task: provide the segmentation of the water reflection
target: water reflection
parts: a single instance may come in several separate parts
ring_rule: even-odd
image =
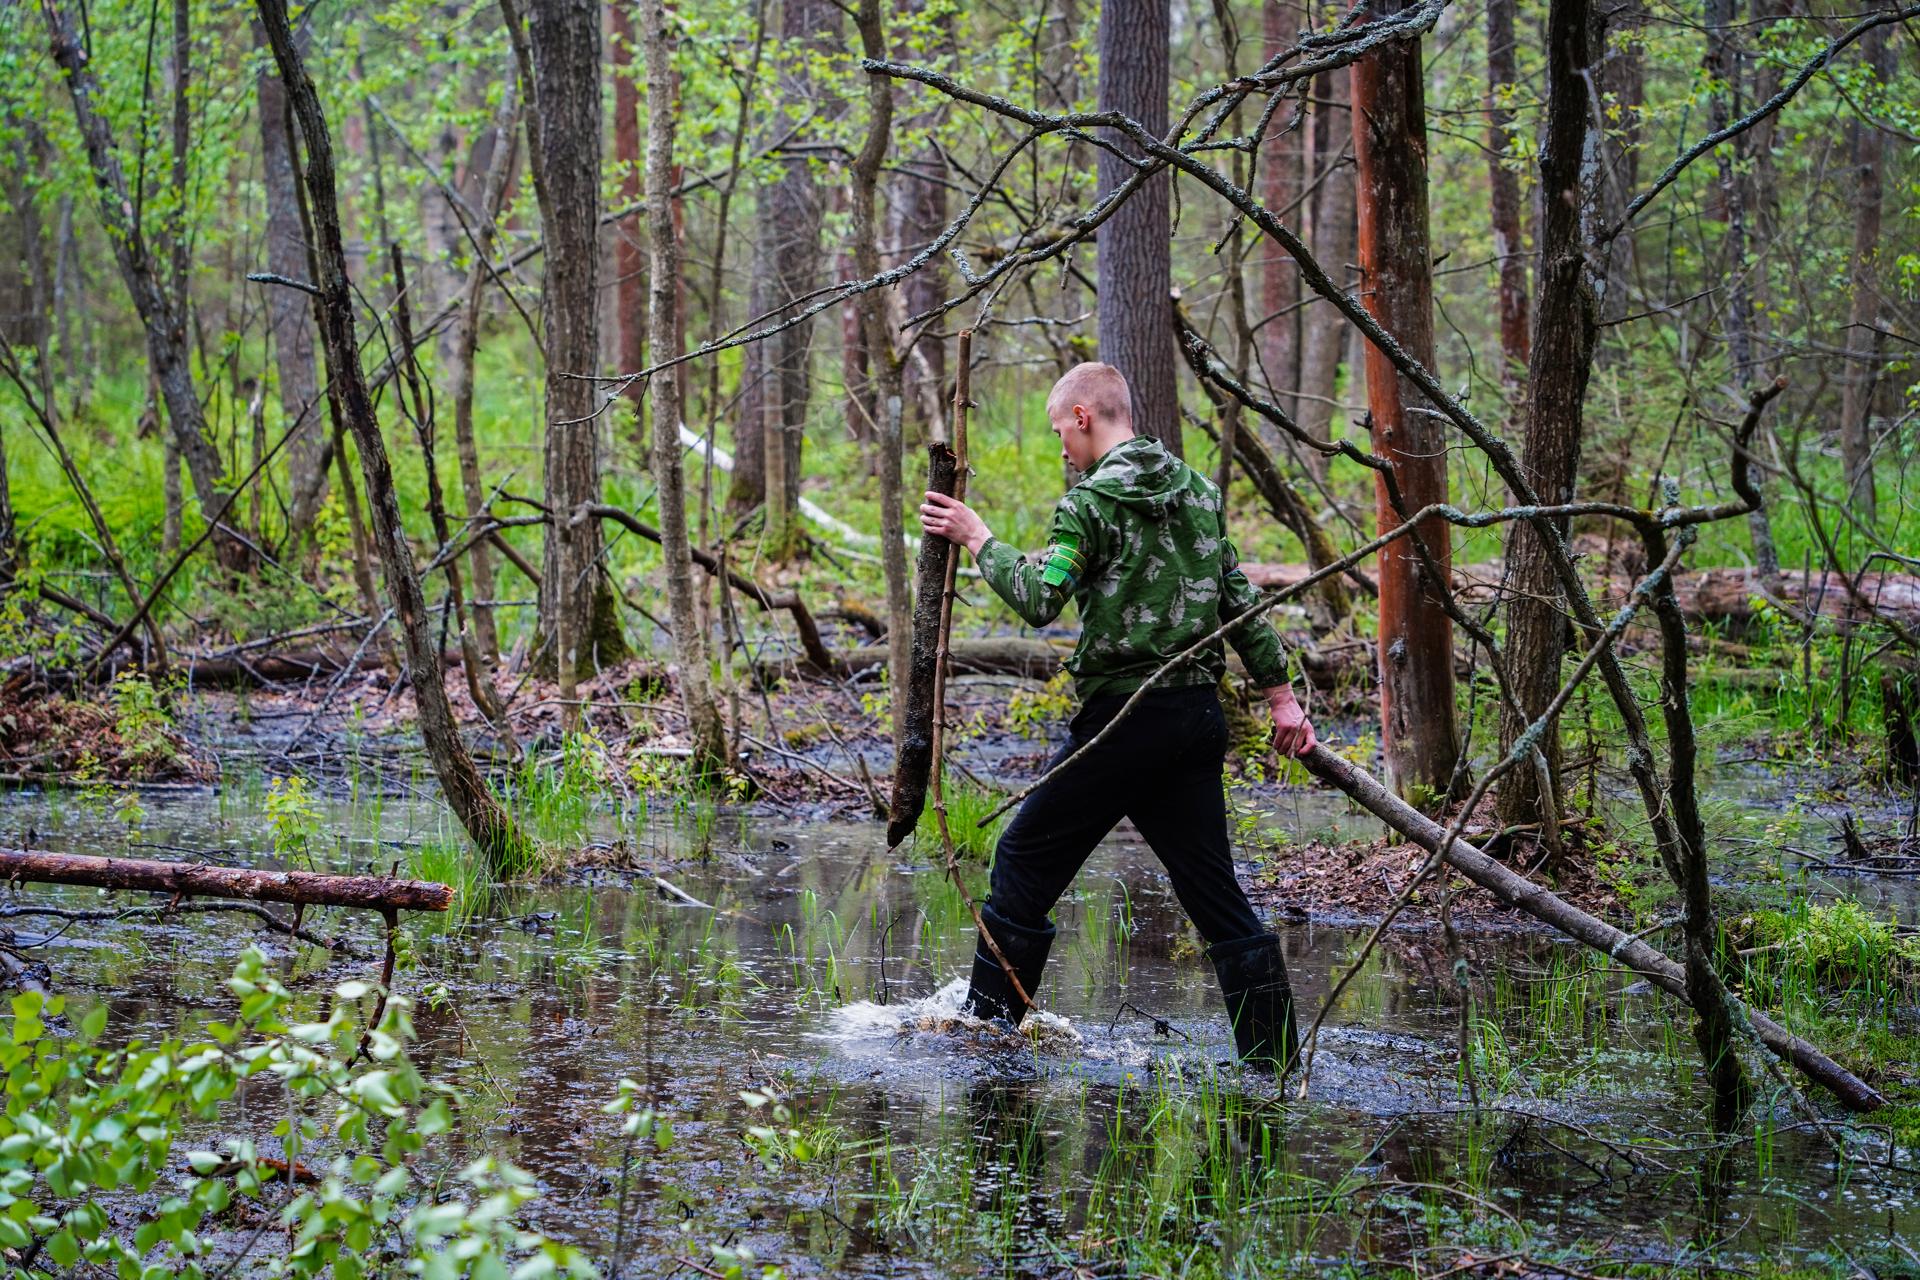
[[[1372,957],[1328,1026],[1306,1100],[1236,1068],[1212,975],[1152,856],[1124,839],[1103,846],[1060,912],[1062,935],[1040,996],[1049,1015],[1027,1041],[953,1023],[972,941],[964,903],[935,867],[887,859],[877,826],[771,823],[718,830],[708,856],[688,858],[671,828],[645,833],[663,875],[714,909],[690,906],[643,878],[605,873],[589,884],[511,887],[472,921],[412,920],[419,963],[402,981],[416,995],[419,1065],[465,1087],[464,1151],[506,1154],[542,1181],[538,1226],[604,1254],[616,1232],[620,1170],[627,1164],[629,1270],[655,1275],[697,1240],[740,1243],[798,1273],[1053,1273],[1144,1240],[1217,1258],[1336,1256],[1358,1248],[1400,1258],[1440,1233],[1496,1228],[1505,1213],[1562,1242],[1601,1238],[1667,1257],[1676,1238],[1806,1250],[1920,1228],[1909,1195],[1856,1176],[1842,1187],[1825,1141],[1808,1131],[1777,1134],[1764,1171],[1746,1148],[1705,1179],[1695,1158],[1632,1166],[1621,1153],[1634,1139],[1701,1127],[1688,1034],[1668,1003],[1609,978],[1576,981],[1579,951],[1533,935],[1474,940],[1470,959],[1485,988],[1471,1055],[1477,1088],[1500,1109],[1479,1122],[1463,1121],[1458,1012],[1446,959],[1423,934],[1396,935]],[[73,931],[46,948],[60,986],[109,1000],[115,1035],[154,1035],[227,1013],[224,981],[238,952],[261,936],[235,921],[195,918]],[[832,1159],[765,1166],[742,1156],[748,1089],[774,1089],[835,1145]],[[261,824],[213,800],[169,797],[150,803],[146,838],[187,847],[271,848]],[[328,811],[345,860],[390,859],[439,828],[434,809],[390,802]],[[1354,929],[1285,925],[1283,939],[1303,1008],[1315,1009],[1362,939]],[[16,795],[5,820],[36,825],[45,847],[102,853],[127,847],[111,818]],[[599,1111],[625,1077],[675,1126],[674,1146],[627,1161],[614,1120]],[[317,1002],[330,983],[373,967],[268,941],[290,986]],[[263,1090],[233,1122],[264,1133],[278,1113]],[[370,921],[347,921],[366,954],[376,950]]]

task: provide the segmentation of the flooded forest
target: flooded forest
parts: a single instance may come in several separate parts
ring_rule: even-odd
[[[0,0],[0,1276],[737,1280],[824,1277],[1920,1280],[1920,503],[1906,500],[1920,435],[1920,5],[1907,0],[704,0]]]

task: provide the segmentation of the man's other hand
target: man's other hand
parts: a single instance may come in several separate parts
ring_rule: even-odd
[[[928,490],[919,511],[923,531],[927,534],[941,537],[963,546],[976,555],[991,535],[982,518],[962,501]]]
[[[1312,726],[1289,685],[1283,685],[1266,691],[1274,726],[1273,749],[1283,756],[1304,756],[1318,743]]]

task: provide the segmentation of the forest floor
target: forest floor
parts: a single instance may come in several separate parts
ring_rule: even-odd
[[[267,778],[301,774],[318,786],[361,787],[375,775],[395,794],[418,790],[424,772],[410,692],[378,667],[345,677],[158,697],[141,681],[118,682],[97,698],[47,693],[10,699],[0,719],[0,780],[19,785],[198,787],[251,770]],[[1394,908],[1427,858],[1333,793],[1276,764],[1264,747],[1265,716],[1229,685],[1226,694],[1235,741],[1227,772],[1229,814],[1250,892],[1262,910],[1281,919],[1347,925],[1372,923]],[[892,752],[884,685],[874,673],[860,680],[789,679],[726,691],[727,716],[747,773],[726,801],[749,817],[861,821],[883,812]],[[605,797],[673,792],[687,744],[677,699],[658,664],[634,660],[581,683],[578,694],[589,703],[581,736],[563,735],[557,684],[532,676],[502,688],[512,695],[506,733],[480,713],[458,669],[447,673],[447,686],[475,754],[499,781],[524,780],[543,767]],[[1005,818],[980,828],[977,821],[1042,771],[1076,704],[1067,681],[960,674],[949,691],[949,800],[964,856],[983,863]],[[1565,857],[1554,862],[1528,838],[1503,839],[1488,806],[1464,827],[1467,838],[1546,876],[1557,894],[1590,912],[1625,923],[1644,917],[1664,896],[1656,870],[1622,857],[1600,821],[1568,824]],[[1844,842],[1843,855],[1903,854],[1892,793],[1845,777],[1827,779],[1828,807],[1860,808],[1869,837]],[[1360,689],[1311,707],[1324,738],[1374,768],[1370,697]],[[1446,903],[1456,927],[1473,932],[1541,931],[1543,926],[1454,876]],[[1728,870],[1734,909],[1779,905],[1787,890],[1776,873],[1742,864]],[[1395,925],[1415,931],[1440,924],[1442,886],[1430,877],[1403,904]],[[1749,807],[1808,801],[1795,780],[1774,778],[1763,793],[1732,801]],[[561,852],[553,872],[601,870],[604,851]],[[1726,755],[1750,762],[1778,757],[1763,736]],[[1601,790],[1617,794],[1626,780],[1611,777]],[[933,844],[929,822],[916,839]]]

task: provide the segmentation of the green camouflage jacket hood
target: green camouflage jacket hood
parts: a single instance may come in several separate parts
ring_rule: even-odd
[[[1070,598],[1076,603],[1082,622],[1082,636],[1067,663],[1082,698],[1134,691],[1162,664],[1255,603],[1259,595],[1239,570],[1237,555],[1225,531],[1219,488],[1149,437],[1136,436],[1110,449],[1061,500],[1054,513],[1048,548],[1031,558],[990,537],[976,558],[985,580],[1029,625],[1042,628],[1056,619]],[[1273,627],[1261,616],[1227,633],[1257,688],[1287,683],[1286,653]],[[1166,688],[1215,683],[1225,669],[1225,653],[1217,640],[1159,682]]]

